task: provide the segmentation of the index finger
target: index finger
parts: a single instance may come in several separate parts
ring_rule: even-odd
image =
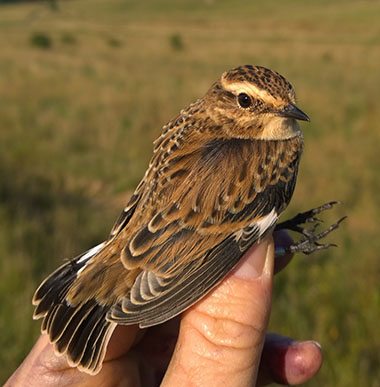
[[[290,253],[280,254],[277,253],[279,247],[286,247],[290,246],[293,242],[293,240],[288,233],[284,230],[279,230],[273,233],[273,237],[275,245],[275,253],[274,270],[274,274],[276,274],[285,268],[289,264],[292,259],[294,255]]]

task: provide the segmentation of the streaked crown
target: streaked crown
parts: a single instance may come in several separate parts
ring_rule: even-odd
[[[295,103],[295,93],[291,84],[279,73],[261,66],[244,65],[233,69],[223,74],[220,80],[227,90],[231,88],[236,89],[240,86],[244,86],[244,83],[249,88],[256,91],[259,95],[261,94],[265,99],[265,95],[288,102]]]

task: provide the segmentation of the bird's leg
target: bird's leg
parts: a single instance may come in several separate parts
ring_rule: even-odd
[[[332,208],[336,204],[340,204],[340,202],[334,201],[325,204],[321,206],[299,214],[290,219],[280,223],[276,226],[275,230],[289,230],[297,232],[304,236],[298,241],[287,247],[281,247],[276,250],[276,254],[281,255],[289,253],[303,252],[305,254],[310,254],[317,250],[326,249],[332,246],[336,246],[335,244],[329,243],[320,243],[318,242],[334,230],[338,228],[340,223],[347,217],[344,217],[339,220],[320,233],[316,233],[316,229],[323,221],[315,216],[324,211]],[[306,228],[305,223],[314,223],[311,228]]]

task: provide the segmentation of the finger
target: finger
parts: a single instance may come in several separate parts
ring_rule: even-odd
[[[288,233],[284,230],[280,230],[273,233],[273,237],[276,249],[279,247],[286,247],[290,246],[293,242],[293,240]],[[282,270],[289,264],[293,257],[293,254],[289,253],[287,253],[283,255],[279,255],[275,254],[274,269],[274,273],[276,274]]]
[[[263,386],[274,382],[281,384],[294,385],[304,383],[313,377],[317,373],[321,366],[323,360],[321,347],[316,341],[297,341],[275,334],[268,334],[264,345],[257,386]]]
[[[271,302],[274,248],[273,239],[268,239],[256,245],[251,249],[228,277],[206,297],[185,313],[182,319],[178,341],[171,361],[163,382],[162,386],[199,385],[224,385],[227,379],[229,387],[240,386],[252,386],[256,378],[268,321]]]
[[[37,341],[29,354],[7,382],[5,386],[9,387],[16,386],[20,386],[41,387],[54,385],[59,386],[69,385],[82,386],[83,378],[84,374],[69,366],[64,356],[55,355],[54,347],[49,341],[48,335],[42,334]]]
[[[129,351],[131,347],[141,339],[145,332],[144,330],[139,329],[138,325],[131,325],[127,326],[123,325],[117,325],[112,335],[108,345],[107,350],[104,361],[106,362],[120,357],[125,355]]]
[[[157,377],[160,381],[166,371],[175,347],[178,335],[180,319],[180,315],[175,318],[165,323],[151,328],[146,332],[143,339],[137,348],[141,353],[144,359],[148,361],[151,366],[156,370],[157,375],[162,375]],[[285,230],[278,230],[273,235],[274,241],[276,246],[281,246],[285,247],[292,244],[293,240]],[[289,263],[293,256],[293,254],[286,254],[286,255],[275,258],[275,273],[281,270]]]
[[[171,319],[165,323],[155,326],[149,328],[141,341],[136,348],[142,355],[144,359],[150,363],[154,368],[164,372],[167,368],[175,347],[177,341],[179,330],[180,320],[180,316],[174,317],[176,318]]]
[[[76,368],[70,367],[65,356],[56,354],[54,347],[49,341],[48,335],[43,334],[39,338],[28,356],[8,381],[8,386],[17,385],[42,386],[60,385],[64,386],[68,385],[83,386],[102,386],[113,385],[119,381],[128,380],[133,380],[139,383],[139,378],[138,365],[133,357],[127,354],[134,343],[141,337],[142,331],[136,326],[118,326],[115,331],[110,341],[105,361],[101,371],[95,378],[88,374],[81,372]]]
[[[143,379],[145,385],[159,385],[162,380],[170,362],[178,337],[180,321],[180,316],[174,317],[176,318],[171,319],[165,323],[155,326],[149,328],[141,341],[134,349],[139,353],[142,360],[140,366],[145,364],[150,371],[154,376],[152,382],[148,383],[145,377],[147,372],[144,372]]]

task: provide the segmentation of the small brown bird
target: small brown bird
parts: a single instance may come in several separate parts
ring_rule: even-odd
[[[109,239],[60,267],[41,284],[33,298],[35,319],[43,318],[42,332],[47,333],[58,354],[66,354],[69,364],[91,374],[99,373],[110,337],[117,324],[138,324],[143,328],[162,323],[182,312],[206,294],[221,281],[253,244],[274,230],[279,216],[288,205],[294,190],[300,157],[303,150],[303,137],[297,120],[309,121],[308,116],[295,106],[295,91],[286,79],[276,72],[263,67],[246,65],[225,72],[203,97],[182,111],[175,119],[164,126],[162,134],[154,143],[154,153],[146,173],[112,230]]]

